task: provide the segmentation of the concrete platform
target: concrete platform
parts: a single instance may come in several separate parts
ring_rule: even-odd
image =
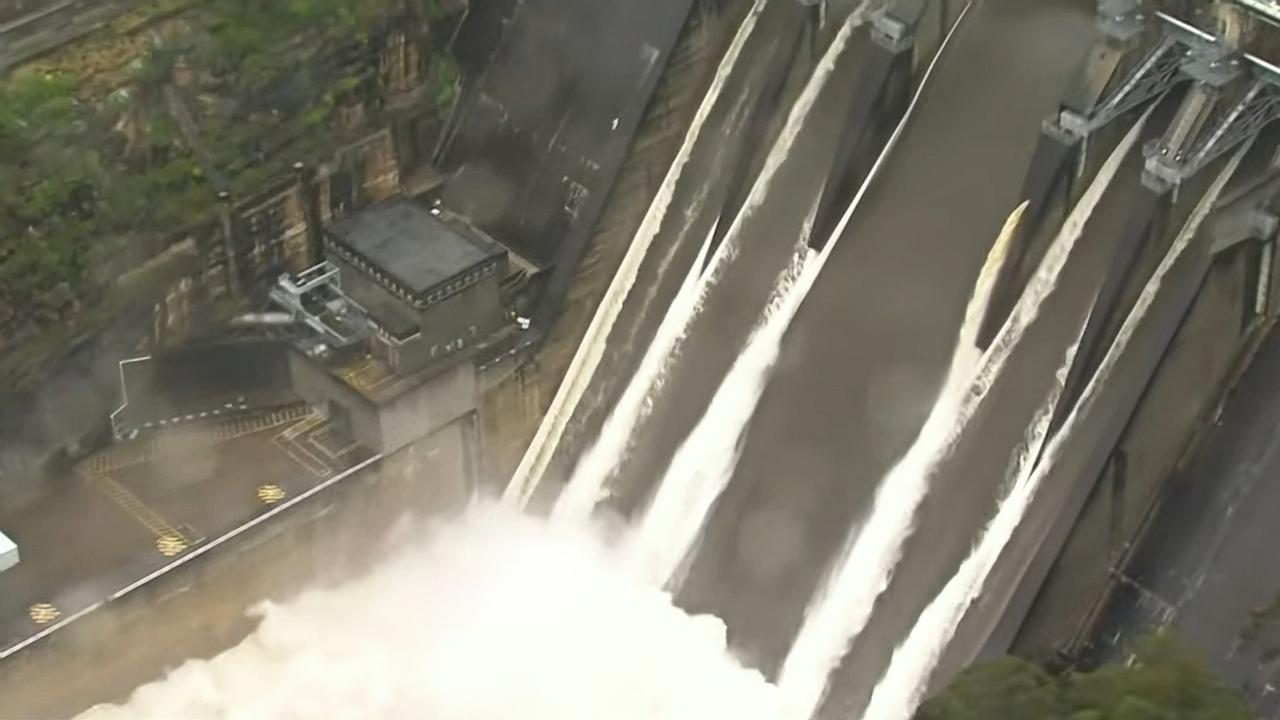
[[[301,405],[250,414],[198,428],[157,434],[141,440],[119,444],[86,459],[42,500],[17,512],[0,511],[0,523],[22,549],[22,562],[0,576],[0,656],[59,620],[103,602],[207,541],[229,532],[290,497],[301,494],[369,457],[371,453],[357,446],[338,447],[326,419]]]

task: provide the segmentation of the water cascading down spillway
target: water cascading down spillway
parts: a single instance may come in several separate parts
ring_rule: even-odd
[[[833,227],[814,241],[814,220],[822,205],[815,205],[795,254],[746,344],[717,389],[705,413],[674,454],[639,522],[633,545],[634,561],[654,583],[668,583],[677,577],[711,511],[732,476],[739,456],[740,442],[777,359],[783,337],[834,248],[904,129],[949,39],[966,15],[962,13],[919,79],[917,91],[904,105],[884,107],[884,102],[895,97],[883,89],[901,80],[894,68],[903,69],[910,60],[910,37],[899,35],[885,38],[880,50],[890,61],[871,64],[864,79],[873,81],[878,91],[860,96],[883,114],[899,117],[873,163],[861,176],[861,183]],[[856,133],[856,142],[845,142],[851,156],[859,144],[875,137],[868,130],[869,114],[854,106],[853,122],[845,131]],[[846,179],[852,171],[836,164],[837,176],[828,178],[828,187]]]
[[[1100,387],[1109,380],[1120,356],[1125,352],[1139,324],[1143,322],[1174,263],[1182,257],[1243,158],[1242,150],[1227,164],[1202,199],[1141,292],[1114,339],[1059,427],[1049,425],[1060,409],[1068,380],[1068,368],[1078,367],[1077,356],[1083,345],[1087,323],[1067,352],[1049,396],[1036,415],[1028,441],[1014,462],[1012,487],[969,556],[925,610],[903,642],[898,646],[885,674],[875,688],[862,720],[908,720],[930,687],[930,679],[966,611],[983,592],[986,581],[1061,452],[1063,439],[1069,437],[1082,414],[1081,408],[1091,406]],[[1109,309],[1098,297],[1088,322]]]
[[[814,597],[782,669],[779,682],[789,708],[798,716],[812,715],[822,701],[831,674],[869,621],[875,602],[888,585],[908,536],[914,531],[915,512],[928,492],[934,469],[947,455],[1000,375],[1012,352],[1036,317],[1045,298],[1053,291],[1058,277],[1084,227],[1142,128],[1139,122],[1108,160],[1063,226],[1006,322],[976,366],[952,360],[951,373],[915,442],[881,480],[864,523],[854,529],[827,582]],[[972,338],[986,308],[972,307],[965,317],[974,325],[961,330],[960,338]],[[973,357],[973,348],[956,345],[955,357]],[[1017,223],[1006,227],[1006,234],[1016,232]],[[1007,246],[1008,237],[995,244]]]
[[[797,717],[811,713],[820,702],[830,672],[859,633],[896,564],[903,538],[913,532],[914,510],[935,464],[981,403],[1053,284],[1068,252],[1139,130],[1135,128],[1102,168],[1023,288],[1005,270],[1016,270],[1030,236],[1047,223],[1052,193],[1064,189],[1070,197],[1073,154],[1084,152],[1079,136],[1043,134],[1024,183],[1025,201],[991,252],[1002,272],[984,268],[955,348],[942,392],[916,442],[884,479],[864,523],[851,535],[844,557],[813,601],[780,677],[783,691],[794,696]],[[743,435],[791,321],[848,220],[833,217],[852,184],[860,198],[874,172],[860,168],[859,159],[882,114],[868,110],[901,94],[901,86],[858,84],[847,132],[835,153],[835,164],[847,173],[832,175],[816,200],[806,246],[797,250],[739,355],[717,386],[704,413],[674,452],[637,525],[632,557],[654,584],[668,584],[677,578],[713,507],[734,472]],[[775,155],[771,153],[745,201],[714,223],[638,370],[604,425],[599,442],[580,459],[554,515],[576,520],[589,516],[627,455],[628,443],[650,409],[693,318],[737,249],[737,231],[768,189]],[[1110,308],[1166,198],[1162,193],[1143,191],[1095,299],[1101,310],[1090,315],[1063,360],[1058,387],[1046,397],[1012,473],[1024,479],[1082,394],[1087,369],[1097,364],[1103,329],[1112,322]],[[1112,106],[1100,82],[1091,103],[1102,108],[1089,122],[1123,116],[1137,105]],[[889,53],[871,56],[861,70],[865,75],[890,74],[896,59]],[[862,579],[842,580],[841,567],[858,566]],[[892,484],[899,495],[891,508],[880,498]],[[775,150],[788,147],[786,130]],[[708,263],[705,275],[697,272],[703,258]],[[735,208],[735,190],[725,205]]]
[[[607,417],[596,441],[579,459],[555,510],[557,517],[580,519],[588,515],[607,493],[607,482],[627,458],[627,447],[652,404],[666,374],[679,359],[681,345],[692,324],[728,266],[737,257],[743,225],[771,192],[772,182],[803,128],[818,97],[832,76],[837,60],[844,51],[855,30],[867,19],[870,2],[864,2],[850,14],[821,58],[793,107],[749,194],[731,220],[722,216],[717,227],[729,226],[722,240],[710,254],[707,269],[697,278],[696,287],[677,296],[663,318],[654,339],[644,353],[637,371],[623,391],[621,398]],[[713,243],[720,232],[713,228],[711,239]]]
[[[767,190],[780,161],[795,138],[812,102],[830,74],[836,52],[829,51],[792,111],[774,148],[764,156],[764,169],[747,198],[737,198],[734,185],[711,193],[723,198],[720,211],[678,291],[663,316],[636,369],[606,417],[594,442],[577,457],[567,484],[556,503],[552,514],[559,519],[577,521],[589,516],[599,502],[608,495],[608,483],[628,457],[635,434],[647,417],[672,365],[677,362],[690,326],[700,313],[706,299],[738,252],[742,216],[759,203],[761,195]],[[741,143],[762,135],[787,72],[782,60],[793,61],[800,34],[801,6],[786,1],[770,8],[785,11],[780,22],[783,37],[769,47],[771,53],[764,64],[765,79],[735,113],[739,118],[735,124],[745,132],[744,139],[727,151],[728,165],[741,173],[753,153]],[[711,209],[718,204],[708,199]]]

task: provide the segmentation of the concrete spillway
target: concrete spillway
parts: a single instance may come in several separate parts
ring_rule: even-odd
[[[769,673],[775,673],[801,622],[805,607],[851,527],[861,523],[877,481],[913,440],[940,386],[973,284],[992,242],[1013,206],[1040,119],[1052,110],[1059,91],[1088,40],[1089,17],[1069,3],[986,2],[976,8],[961,32],[862,212],[857,215],[795,323],[776,374],[747,437],[738,471],[708,528],[680,598],[689,607],[723,616],[738,649]],[[867,693],[878,670],[869,673],[855,694]],[[878,611],[868,628],[889,626]],[[1010,54],[1026,58],[1024,63],[1006,63]],[[875,642],[892,645],[893,632]],[[1004,102],[1011,94],[1021,98],[1015,106]],[[903,624],[915,616],[903,608]]]
[[[818,226],[837,202],[850,178],[826,169],[856,165],[860,151],[850,149],[849,117],[857,135],[866,134],[893,88],[871,88],[865,79],[890,72],[893,63],[860,34],[836,60],[835,75],[850,80],[823,90],[763,198],[736,219],[740,253],[709,295],[661,392],[651,400],[655,418],[631,438],[631,452],[616,474],[609,508],[636,517],[652,497],[662,497],[664,471],[673,459],[694,468],[688,442],[714,432],[706,418],[725,426],[717,455],[732,456],[732,475],[699,500],[678,585],[679,604],[725,619],[733,648],[753,666],[776,679],[813,601],[852,537],[883,524],[876,488],[918,436],[951,364],[966,304],[1001,223],[1034,187],[1037,198],[1026,207],[1028,223],[1052,234],[1063,219],[1053,213],[1056,195],[1073,189],[1027,168],[1076,169],[1082,177],[1096,169],[1086,160],[1077,168],[1080,146],[1036,140],[1091,39],[1089,10],[1070,0],[989,0],[975,5],[881,175],[869,190],[789,330],[757,408],[753,388],[745,418],[719,413],[724,379],[733,378],[806,214],[817,203]],[[1121,154],[1076,249],[1054,274],[1052,291],[1036,297],[1035,315],[947,451],[932,459],[918,502],[900,525],[892,547],[866,559],[866,572],[883,565],[884,575],[865,578],[877,588],[843,653],[818,717],[855,717],[867,708],[899,645],[908,639],[932,597],[961,571],[972,572],[968,551],[991,526],[1011,487],[1022,487],[1048,439],[1079,400],[1132,299],[1143,242],[1163,220],[1185,219],[1185,207],[1171,213],[1162,195],[1142,184],[1141,153]],[[933,656],[923,674],[973,656],[992,634],[990,616],[947,628],[957,639],[956,650],[923,650]],[[1133,147],[1159,139],[1170,121],[1172,105],[1158,106]],[[682,557],[666,558],[656,581],[665,583]],[[1009,572],[993,560],[981,575],[1007,577]],[[1118,138],[1100,135],[1096,145],[1105,149]],[[751,420],[744,438],[736,421]]]

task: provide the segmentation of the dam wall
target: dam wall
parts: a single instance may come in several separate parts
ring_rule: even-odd
[[[1159,503],[1166,480],[1195,446],[1276,316],[1276,304],[1258,292],[1259,284],[1275,282],[1275,262],[1264,267],[1263,242],[1253,239],[1216,249],[1208,229],[1227,208],[1222,205],[1165,278],[1146,317],[1092,406],[1084,411],[1077,429],[1064,441],[1059,461],[1046,476],[1020,527],[985,584],[986,591],[965,616],[942,664],[947,676],[976,659],[996,657],[1010,651],[1033,660],[1072,659],[1085,649],[1098,611],[1103,607],[1125,562]],[[1144,284],[1148,273],[1137,273],[1131,285]],[[1142,288],[1129,287],[1126,293],[1135,296]],[[1162,253],[1168,243],[1156,243]]]

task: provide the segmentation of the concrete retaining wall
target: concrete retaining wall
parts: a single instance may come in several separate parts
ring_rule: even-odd
[[[406,392],[382,405],[379,417],[382,452],[387,453],[395,452],[423,435],[473,412],[477,405],[476,374],[472,362],[464,362],[419,386]]]
[[[294,351],[290,353],[290,369],[295,392],[306,402],[314,407],[328,410],[335,404],[341,407],[346,413],[352,437],[363,446],[383,453],[383,445],[378,408],[373,402],[332,374],[318,361]]]

